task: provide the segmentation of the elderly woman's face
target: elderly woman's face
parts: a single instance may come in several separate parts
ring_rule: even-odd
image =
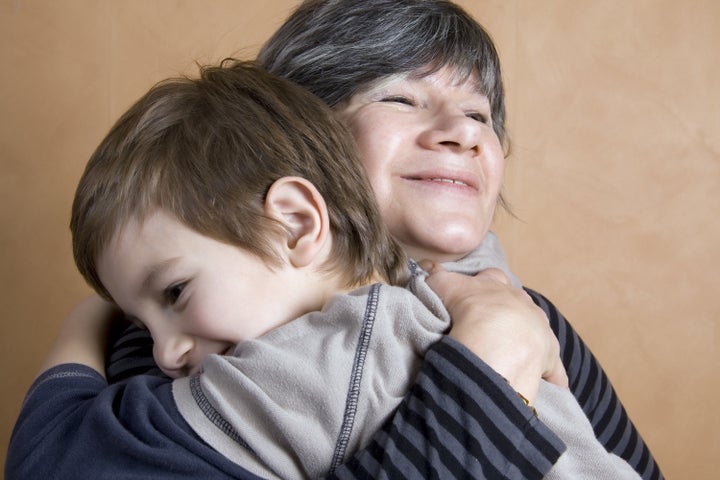
[[[477,91],[473,76],[465,82],[454,81],[450,70],[446,68],[423,78],[391,77],[354,96],[337,110],[350,128],[358,144],[361,158],[368,172],[383,218],[393,234],[403,245],[412,258],[442,261],[458,259],[479,245],[490,227],[503,178],[505,154],[493,129],[488,99]]]

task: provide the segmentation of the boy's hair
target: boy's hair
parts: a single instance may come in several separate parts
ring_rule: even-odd
[[[491,38],[481,25],[456,4],[442,0],[306,0],[291,15],[261,49],[257,59],[268,71],[288,79],[306,88],[321,98],[331,107],[335,107],[372,85],[377,80],[396,74],[411,74],[428,75],[446,66],[452,67],[461,80],[473,74],[478,75],[480,91],[489,98],[494,129],[507,155],[511,147],[505,128],[505,101],[498,54]],[[510,210],[501,194],[499,204]]]
[[[96,260],[120,227],[132,218],[142,219],[156,207],[173,215],[181,222],[201,234],[252,251],[272,266],[279,264],[269,236],[284,234],[278,223],[263,214],[263,203],[268,189],[279,177],[301,176],[315,185],[327,204],[334,245],[325,270],[338,274],[350,286],[367,281],[377,272],[392,284],[404,281],[407,265],[402,250],[389,235],[381,219],[370,184],[357,155],[352,137],[323,102],[302,88],[268,73],[253,63],[227,59],[217,67],[201,67],[199,78],[174,78],[159,83],[140,99],[118,120],[90,158],[76,191],[70,223],[75,261],[81,273],[92,287],[106,299],[110,296],[98,277]]]

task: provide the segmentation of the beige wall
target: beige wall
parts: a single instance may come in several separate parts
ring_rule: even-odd
[[[559,305],[604,364],[632,416],[669,478],[710,478],[719,446],[717,327],[720,320],[720,225],[715,217],[720,211],[720,76],[717,50],[720,43],[720,4],[712,0],[614,0],[603,2],[564,0],[466,0],[462,3],[488,27],[498,44],[504,62],[514,149],[505,186],[520,221],[503,216],[497,226],[514,268],[526,284],[542,291]],[[4,313],[0,328],[0,350],[4,393],[0,407],[0,449],[4,458],[8,438],[23,396],[66,311],[88,291],[72,266],[67,221],[73,191],[88,155],[116,117],[155,81],[182,71],[192,72],[193,60],[214,61],[234,52],[249,58],[296,2],[291,0],[206,1],[0,0],[0,305]]]

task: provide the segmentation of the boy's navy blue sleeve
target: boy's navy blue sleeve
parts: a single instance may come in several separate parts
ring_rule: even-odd
[[[144,478],[163,479],[202,478],[225,479],[252,479],[256,477],[225,458],[199,439],[181,417],[172,398],[170,379],[145,375],[135,377],[128,381],[109,386],[96,371],[83,365],[65,364],[46,371],[35,381],[27,395],[12,435],[5,466],[6,480],[67,479],[123,479]]]

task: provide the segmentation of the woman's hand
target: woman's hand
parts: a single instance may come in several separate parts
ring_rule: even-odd
[[[449,335],[465,345],[502,376],[506,378],[513,388],[533,403],[537,394],[541,378],[564,387],[568,384],[567,375],[559,357],[559,343],[551,329],[544,313],[522,289],[514,287],[504,273],[498,269],[487,269],[472,277],[446,271],[438,265],[434,264],[425,269],[431,273],[426,282],[440,297],[450,313],[453,323]]]
[[[66,318],[54,344],[41,366],[40,374],[54,366],[66,363],[79,363],[87,365],[105,375],[105,357],[109,332],[112,322],[121,317],[122,313],[117,307],[96,295],[88,298],[79,303]]]

